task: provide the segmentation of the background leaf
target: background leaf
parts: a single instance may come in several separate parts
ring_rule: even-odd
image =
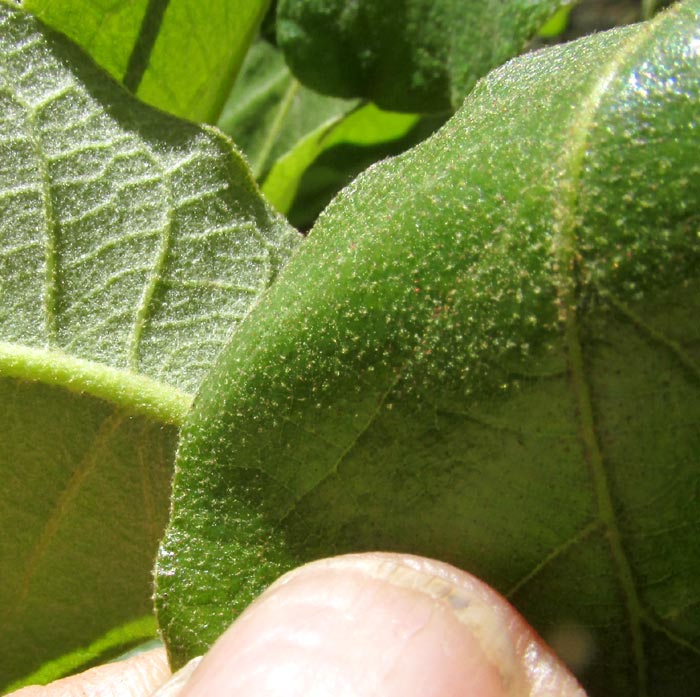
[[[49,25],[65,34],[85,49],[101,66],[144,101],[176,115],[196,121],[216,122],[248,49],[266,12],[270,0],[210,0],[204,3],[193,0],[134,0],[130,2],[116,2],[108,0],[24,0],[23,5]]]
[[[321,154],[340,144],[365,150],[359,164],[345,160],[347,167],[339,166],[339,177],[322,177],[328,190],[314,209],[313,220],[334,194],[372,161],[367,155],[378,159],[396,148],[386,145],[405,137],[419,121],[419,115],[384,112],[371,105],[363,105],[357,100],[344,100],[327,97],[302,86],[291,74],[280,51],[266,41],[260,40],[252,48],[242,69],[240,77],[228,100],[218,125],[229,134],[246,155],[267,199],[280,213],[289,213],[304,176],[309,168]],[[299,220],[300,226],[309,223],[308,219]],[[308,196],[308,191],[302,190],[302,196]],[[334,162],[344,162],[337,157]]]
[[[0,4],[0,369],[0,473],[3,484],[0,494],[0,567],[0,624],[3,640],[0,665],[3,686],[38,668],[46,661],[86,645],[113,628],[143,616],[151,610],[151,568],[156,546],[167,516],[170,474],[178,427],[203,376],[225,342],[299,240],[299,236],[264,203],[242,159],[222,133],[171,118],[138,102],[114,83],[74,46],[13,6]]]
[[[325,125],[335,123],[357,106],[358,100],[343,100],[325,96],[302,86],[291,74],[280,51],[267,41],[258,40],[249,51],[236,84],[228,98],[217,125],[228,134],[247,156],[255,178],[262,181],[276,160],[291,150],[298,142]]]
[[[479,77],[522,50],[526,43],[565,0],[501,0],[485,2],[481,0],[365,0],[348,4],[342,0],[279,0],[277,16],[277,40],[292,71],[304,84],[323,93],[340,97],[364,97],[389,110],[416,112],[437,112],[456,109]]]
[[[158,617],[175,664],[203,651],[240,609],[277,575],[304,560],[350,550],[390,549],[437,556],[476,573],[505,593],[535,626],[564,653],[566,636],[586,650],[571,658],[592,695],[696,695],[700,687],[700,509],[697,495],[700,403],[700,250],[699,223],[700,1],[690,0],[652,21],[518,58],[481,82],[455,117],[433,139],[359,177],[322,215],[306,243],[243,325],[205,382],[184,430],[176,470],[173,514],[158,563]]]

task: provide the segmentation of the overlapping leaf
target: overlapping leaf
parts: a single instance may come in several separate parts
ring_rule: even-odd
[[[175,481],[174,512],[159,560],[159,619],[176,664],[204,650],[240,609],[279,573],[305,560],[332,553],[375,548],[403,550],[443,558],[482,576],[506,594],[538,629],[564,652],[568,636],[580,650],[571,658],[593,696],[696,695],[700,689],[700,508],[697,501],[700,401],[700,239],[698,235],[700,183],[700,1],[688,0],[652,21],[525,56],[496,71],[478,85],[461,110],[437,135],[405,155],[374,168],[338,196],[262,303],[249,316],[205,383],[183,433]]]
[[[277,16],[277,37],[290,67],[303,83],[321,92],[342,97],[364,97],[389,110],[424,112],[435,112],[456,109],[479,77],[522,50],[526,43],[565,0],[366,0],[350,3],[342,0],[279,0]]]
[[[196,121],[215,122],[268,6],[270,0],[210,0],[205,3],[194,0],[137,0],[129,2],[115,2],[111,0],[24,0],[24,6],[50,25],[68,36],[81,46],[115,78],[146,102],[177,115]]]
[[[14,6],[0,4],[0,420],[0,473],[3,484],[0,496],[0,567],[0,624],[3,640],[0,667],[3,685],[33,670],[47,660],[81,647],[113,628],[150,612],[150,570],[157,540],[167,517],[170,472],[177,432],[193,394],[224,342],[277,272],[299,238],[263,201],[242,159],[222,134],[171,118],[134,100],[67,40],[51,32]]]

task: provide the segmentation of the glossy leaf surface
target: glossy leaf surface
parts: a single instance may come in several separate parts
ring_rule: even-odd
[[[279,0],[277,15],[277,40],[293,73],[306,85],[321,92],[340,97],[364,97],[389,110],[416,112],[436,112],[456,109],[479,77],[519,52],[563,2],[559,0],[366,0],[350,3],[342,0]]]
[[[85,49],[101,66],[144,101],[176,115],[196,121],[214,122],[218,117],[238,71],[268,6],[270,0],[210,0],[204,3],[196,0],[134,0],[127,2],[108,0],[24,0],[24,6],[52,27],[65,34]]]
[[[18,9],[3,3],[0,7],[0,479],[0,568],[1,681],[4,685],[150,611],[152,558],[167,517],[170,478],[178,427],[203,376],[228,337],[289,254],[299,237],[264,204],[241,157],[222,133],[177,120],[136,101],[70,43]]]
[[[174,512],[159,559],[158,616],[176,664],[204,650],[236,613],[281,572],[307,559],[356,549],[394,549],[440,557],[479,575],[502,591],[561,652],[573,644],[583,649],[567,656],[593,696],[696,695],[700,687],[700,510],[697,493],[700,440],[700,237],[698,233],[700,182],[700,1],[690,0],[651,21],[521,57],[482,80],[461,109],[438,134],[405,155],[376,166],[338,196],[260,305],[250,314],[206,381],[184,430],[175,479]]]

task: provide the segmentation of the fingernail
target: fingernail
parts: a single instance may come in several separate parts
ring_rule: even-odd
[[[170,677],[167,682],[162,685],[153,693],[151,697],[177,697],[184,688],[192,675],[204,657],[200,656],[192,659],[184,666]]]

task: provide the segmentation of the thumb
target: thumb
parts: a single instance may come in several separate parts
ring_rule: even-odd
[[[316,562],[291,572],[275,583],[227,630],[188,678],[184,687],[175,681],[158,692],[159,697],[210,697],[470,697],[586,697],[582,689],[531,628],[503,598],[479,580],[444,563],[406,555],[375,553],[337,557]]]

